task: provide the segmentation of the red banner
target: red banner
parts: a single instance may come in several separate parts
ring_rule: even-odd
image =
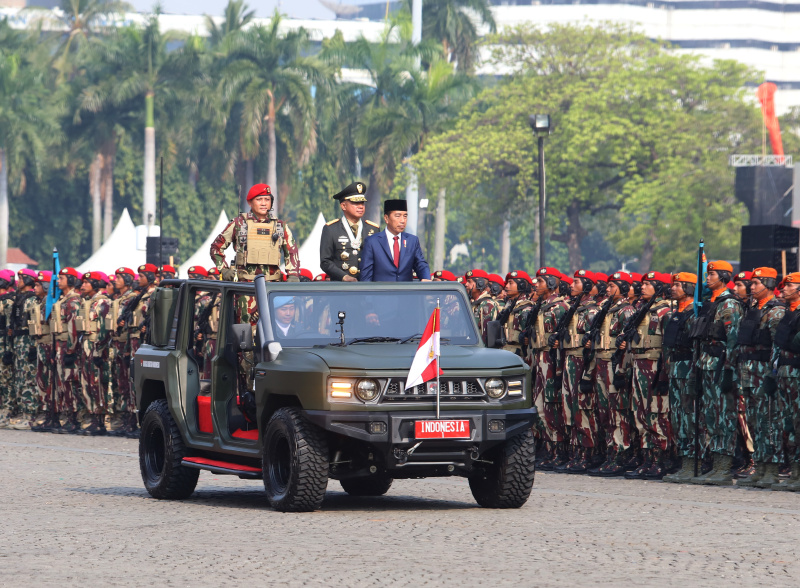
[[[774,83],[763,83],[758,87],[757,94],[759,100],[761,104],[764,123],[769,133],[772,150],[773,155],[784,155],[779,123],[775,114],[774,97],[777,87]]]

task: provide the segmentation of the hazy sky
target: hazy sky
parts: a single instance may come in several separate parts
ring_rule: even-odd
[[[332,19],[335,15],[316,0],[253,0],[248,3],[251,9],[255,9],[257,16],[269,16],[279,6],[281,12],[292,17],[301,18]],[[163,12],[174,14],[197,14],[222,15],[228,0],[161,0]],[[137,11],[148,11],[154,4],[154,0],[128,0]],[[375,2],[375,0],[343,0],[342,4],[362,4]]]

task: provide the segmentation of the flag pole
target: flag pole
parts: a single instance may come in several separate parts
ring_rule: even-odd
[[[440,418],[440,392],[439,359],[439,355],[438,352],[435,358],[436,382],[437,386],[436,393],[436,419],[439,420]],[[439,316],[439,312],[440,306],[439,298],[437,298],[437,304],[436,311],[434,315],[434,337],[431,338],[435,340],[435,334],[437,329],[436,320]]]

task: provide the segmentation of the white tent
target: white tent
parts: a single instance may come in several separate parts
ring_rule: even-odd
[[[323,272],[320,266],[320,247],[322,231],[326,223],[324,216],[320,213],[311,232],[303,244],[299,246],[299,257],[301,267],[310,270],[314,276]]]
[[[146,251],[136,249],[136,229],[126,208],[123,212],[115,228],[100,248],[88,259],[75,268],[82,273],[88,271],[101,271],[106,272],[113,271],[120,267],[128,267],[136,271],[139,266],[146,262]]]
[[[229,220],[224,210],[222,210],[215,225],[206,239],[193,255],[186,260],[179,268],[179,273],[177,277],[188,278],[188,268],[197,265],[201,266],[207,269],[213,265],[210,255],[210,249],[211,245],[216,238],[228,224]],[[233,249],[230,247],[226,254],[229,264],[232,260],[234,256]]]

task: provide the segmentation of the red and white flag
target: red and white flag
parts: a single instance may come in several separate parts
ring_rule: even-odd
[[[439,368],[440,346],[440,310],[437,306],[433,312],[424,331],[412,363],[406,383],[406,389],[422,384],[435,378],[443,373]]]

